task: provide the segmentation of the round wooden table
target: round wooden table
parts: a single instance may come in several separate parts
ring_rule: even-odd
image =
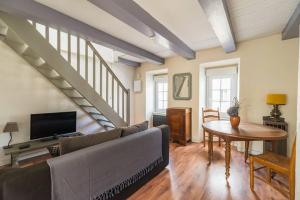
[[[245,141],[245,160],[247,160],[248,156],[249,141],[258,141],[265,140],[272,141],[281,140],[287,138],[287,132],[280,129],[270,127],[252,123],[241,122],[238,129],[232,128],[230,122],[223,120],[218,121],[213,121],[207,122],[202,125],[203,129],[209,134],[208,149],[208,156],[209,164],[211,164],[213,153],[213,135],[219,136],[224,139],[225,143],[225,166],[226,170],[225,174],[227,179],[230,175],[230,170],[231,148],[231,141]]]

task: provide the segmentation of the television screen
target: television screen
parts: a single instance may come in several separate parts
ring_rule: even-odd
[[[73,112],[66,112],[54,113],[32,114],[31,117],[31,133],[30,138],[33,139],[43,138],[48,137],[69,133],[76,132],[76,113],[75,111]]]

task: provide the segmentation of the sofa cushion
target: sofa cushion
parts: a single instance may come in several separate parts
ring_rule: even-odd
[[[127,127],[122,128],[122,137],[125,136],[126,136],[139,132],[143,131],[148,129],[148,121],[144,121],[144,122],[137,124]]]
[[[75,151],[84,148],[98,144],[115,139],[120,138],[122,130],[123,129],[117,128],[112,130],[104,132],[82,136],[62,138],[60,140],[60,153],[61,155]]]

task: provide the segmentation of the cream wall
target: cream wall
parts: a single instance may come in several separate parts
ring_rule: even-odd
[[[135,123],[145,119],[145,102],[146,97],[145,92],[145,72],[163,68],[168,68],[169,82],[169,107],[181,107],[179,106],[192,107],[193,112],[192,117],[193,122],[192,127],[192,141],[201,141],[199,114],[199,81],[199,68],[200,64],[210,62],[234,58],[240,58],[240,86],[241,118],[244,121],[262,123],[262,116],[269,114],[271,107],[265,104],[265,98],[266,94],[271,92],[288,94],[288,104],[280,108],[289,125],[289,141],[292,141],[295,135],[296,125],[296,110],[297,88],[298,45],[298,39],[294,39],[282,41],[280,34],[267,37],[239,43],[237,52],[226,54],[222,48],[217,48],[199,51],[197,52],[196,59],[192,60],[186,60],[180,56],[168,58],[164,65],[145,64],[136,70],[137,75],[143,80],[143,93],[135,93]],[[188,101],[182,101],[174,100],[172,96],[172,76],[177,73],[182,73],[184,72],[191,72],[193,76],[192,79],[192,99]]]
[[[295,198],[296,199],[300,199],[300,138],[299,134],[300,130],[300,78],[299,80],[300,74],[300,42],[299,44],[299,48],[298,63],[299,61],[298,68],[298,97],[297,102],[298,100],[297,107],[297,133],[296,150],[296,188],[295,193],[296,191]],[[299,25],[299,29],[300,31],[300,27]]]

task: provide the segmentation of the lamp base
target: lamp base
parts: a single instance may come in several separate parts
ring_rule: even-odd
[[[8,149],[12,148],[12,146],[4,146],[3,149]]]
[[[275,119],[273,120],[279,120],[281,115],[281,113],[279,109],[279,105],[275,105],[277,104],[273,105],[273,108],[271,112],[270,113],[271,117]]]
[[[263,116],[263,120],[266,121],[281,122],[285,122],[285,118],[279,117],[281,118],[274,118],[271,116]]]

